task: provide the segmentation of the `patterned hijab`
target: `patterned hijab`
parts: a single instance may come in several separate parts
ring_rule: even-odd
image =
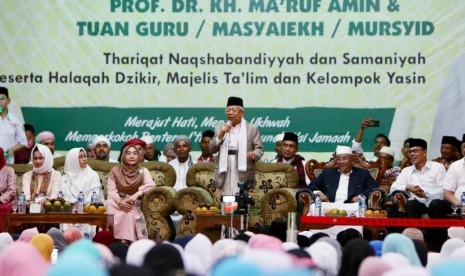
[[[46,146],[40,144],[36,144],[32,150],[31,153],[31,160],[33,160],[33,156],[35,151],[38,150],[44,158],[44,162],[41,167],[37,168],[38,167],[33,166],[33,169],[32,169],[35,174],[43,174],[51,170],[53,166],[53,156],[49,148]]]
[[[109,178],[116,182],[117,191],[132,195],[139,190],[138,189],[142,184],[143,186],[144,176],[143,172],[141,168],[138,164],[134,165],[127,164],[126,155],[126,151],[130,148],[134,148],[138,152],[136,147],[131,144],[129,145],[125,145],[121,151],[120,155],[121,157],[121,161],[120,165],[112,168],[109,175]]]

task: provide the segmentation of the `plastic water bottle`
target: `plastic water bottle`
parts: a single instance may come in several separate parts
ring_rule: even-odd
[[[54,246],[51,256],[51,263],[52,265],[56,264],[58,257],[58,247],[56,246]]]
[[[286,237],[286,241],[289,242],[297,243],[297,232],[298,234],[297,227],[297,213],[295,212],[288,212],[287,228]]]
[[[96,192],[97,191],[93,191],[92,195],[91,196],[91,203],[97,203],[98,201],[98,196]]]
[[[317,194],[315,198],[315,210],[316,216],[321,216],[322,214],[322,201],[320,195],[321,194]]]
[[[465,192],[462,192],[461,199],[461,214],[464,215],[465,215]]]
[[[366,203],[366,199],[364,195],[360,194],[359,197],[359,202],[358,200],[359,206],[358,205],[359,211],[359,217],[365,217],[366,207],[367,209]]]
[[[64,196],[62,191],[59,191],[57,198],[60,198],[64,199]]]
[[[83,213],[84,203],[84,194],[81,190],[78,196],[78,200],[77,205],[78,203],[77,210],[80,215],[81,214]]]
[[[22,214],[26,214],[26,197],[24,192],[22,191],[20,195],[19,202],[19,213]]]

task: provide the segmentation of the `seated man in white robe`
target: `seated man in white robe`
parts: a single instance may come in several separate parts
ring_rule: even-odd
[[[191,140],[187,136],[183,135],[179,135],[173,140],[174,146],[174,151],[177,157],[167,163],[173,167],[176,173],[176,182],[173,188],[177,191],[182,189],[187,188],[186,179],[187,172],[190,167],[194,164],[194,162],[190,155],[191,149]],[[182,219],[182,215],[176,212],[171,215],[171,217],[176,227],[181,219]]]

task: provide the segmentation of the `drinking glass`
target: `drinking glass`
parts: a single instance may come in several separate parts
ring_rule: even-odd
[[[457,214],[457,210],[461,207],[460,204],[456,203],[452,203],[451,206],[452,210],[453,208],[453,213],[454,215]]]
[[[12,203],[11,208],[12,208],[14,213],[16,214],[17,212],[18,207],[18,203],[17,200],[14,200]]]

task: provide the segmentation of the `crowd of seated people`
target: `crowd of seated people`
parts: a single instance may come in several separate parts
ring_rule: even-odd
[[[29,202],[57,198],[59,191],[63,192],[65,198],[74,203],[80,190],[85,193],[86,202],[90,202],[90,196],[95,190],[100,200],[106,200],[108,212],[115,215],[115,238],[126,243],[131,243],[147,237],[140,209],[140,199],[147,191],[155,186],[149,172],[139,164],[143,162],[158,160],[170,164],[177,174],[176,191],[186,187],[185,181],[187,170],[196,162],[215,162],[216,157],[208,149],[209,140],[216,139],[212,130],[205,130],[200,143],[201,155],[197,158],[191,156],[192,146],[191,140],[185,135],[176,136],[172,144],[165,145],[162,152],[158,152],[152,138],[148,136],[127,141],[122,148],[118,160],[111,158],[111,142],[106,136],[98,136],[89,144],[81,148],[73,148],[66,153],[64,175],[53,169],[54,158],[61,156],[55,150],[56,137],[51,131],[42,131],[36,135],[33,127],[26,124],[28,133],[19,134],[18,144],[5,149],[0,147],[0,209],[8,212],[12,201],[17,197],[16,178],[6,163],[31,163],[32,170],[24,174],[21,188]],[[465,134],[461,141],[454,137],[444,136],[441,148],[441,157],[431,159],[428,155],[428,145],[425,140],[418,138],[409,138],[405,140],[402,160],[395,162],[395,150],[390,147],[390,140],[385,134],[376,135],[373,147],[374,156],[365,156],[362,146],[363,134],[373,121],[368,118],[363,120],[351,147],[347,145],[338,145],[335,149],[335,168],[325,168],[312,182],[305,170],[306,159],[298,153],[299,137],[289,130],[275,139],[276,161],[293,165],[299,177],[298,190],[306,189],[318,194],[323,201],[337,203],[357,203],[362,195],[369,200],[372,192],[382,186],[391,197],[393,203],[392,216],[416,218],[424,217],[439,218],[445,217],[452,212],[451,204],[459,204],[461,192],[465,192],[465,169],[463,156],[465,152]],[[87,165],[87,157],[102,161],[118,163],[110,172],[108,183],[108,199],[104,198],[103,192],[96,173]],[[438,251],[448,238],[447,230],[421,229],[430,249]],[[383,167],[381,180],[377,182],[368,171],[354,166],[355,158],[362,156],[368,161],[379,162]],[[28,158],[20,157],[28,151]]]
[[[361,276],[394,275],[462,275],[465,268],[465,229],[450,228],[448,232],[449,239],[443,244],[438,252],[428,252],[422,231],[416,228],[407,228],[401,233],[388,234],[383,240],[366,241],[358,231],[350,228],[340,232],[334,240],[321,232],[304,231],[298,234],[295,242],[286,242],[286,221],[276,220],[269,227],[257,233],[243,232],[230,239],[222,239],[213,243],[204,235],[200,233],[157,244],[153,240],[141,239],[129,244],[119,241],[111,231],[99,231],[92,239],[86,239],[79,229],[72,227],[63,231],[54,227],[45,233],[41,233],[35,228],[25,229],[19,236],[0,232],[0,275],[16,275],[20,276],[33,275],[94,275],[98,276],[119,275],[193,275],[197,276],[210,275],[214,276],[235,275],[268,275],[272,276],[287,275],[357,275]],[[128,158],[135,162],[136,148],[129,145]]]

